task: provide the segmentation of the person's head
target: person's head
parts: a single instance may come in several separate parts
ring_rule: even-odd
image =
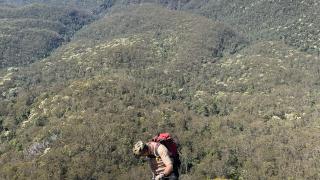
[[[138,142],[134,144],[133,149],[133,151],[134,155],[138,156],[142,156],[147,155],[148,151],[148,147],[147,144],[143,143],[142,141],[138,141]]]

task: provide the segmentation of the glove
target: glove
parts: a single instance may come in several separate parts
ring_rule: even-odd
[[[160,180],[165,176],[164,173],[161,173],[155,177],[155,180]]]

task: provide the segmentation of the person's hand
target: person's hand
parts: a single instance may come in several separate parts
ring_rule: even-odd
[[[164,173],[161,173],[155,177],[155,180],[160,180],[165,176]]]

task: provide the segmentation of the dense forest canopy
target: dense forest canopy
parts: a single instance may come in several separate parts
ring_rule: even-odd
[[[150,173],[145,160],[135,158],[131,151],[133,143],[140,139],[146,141],[159,132],[168,131],[179,138],[182,165],[180,171],[182,179],[212,179],[216,178],[237,179],[319,179],[320,154],[319,150],[320,66],[319,58],[320,46],[319,14],[320,4],[317,0],[258,0],[227,1],[215,0],[75,0],[69,1],[21,0],[9,1],[0,1],[0,179],[150,179]]]
[[[64,42],[69,41],[73,34],[83,26],[88,23],[93,19],[92,15],[88,12],[75,8],[70,8],[52,7],[40,4],[33,4],[22,7],[0,7],[0,21],[1,25],[0,30],[0,58],[1,60],[0,67],[4,68],[5,67],[27,65],[33,62],[49,55],[51,51],[60,46]]]

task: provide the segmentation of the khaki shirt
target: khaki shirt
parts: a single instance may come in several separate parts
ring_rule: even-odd
[[[174,163],[171,162],[173,162],[169,155],[169,151],[168,150],[164,145],[160,144],[156,150],[156,148],[158,143],[154,142],[151,142],[147,143],[150,148],[152,155],[154,155],[157,157],[155,158],[149,158],[149,162],[152,172],[156,175],[160,174],[160,173],[164,172],[166,166],[167,166]],[[155,152],[156,151],[158,152]]]

